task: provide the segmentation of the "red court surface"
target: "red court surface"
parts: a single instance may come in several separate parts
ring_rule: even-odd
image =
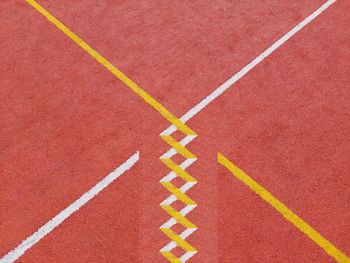
[[[158,228],[170,217],[158,206],[169,194],[158,181],[170,171],[158,158],[170,148],[158,135],[171,124],[162,116],[26,2],[5,0],[0,3],[0,224],[0,259],[38,229],[88,190],[138,150],[141,158],[133,167],[27,251],[15,262],[168,262],[158,251],[170,241]],[[318,262],[338,262],[217,163],[217,152],[221,152],[318,231],[344,254],[350,255],[350,161],[350,91],[349,87],[350,29],[349,1],[338,0],[186,124],[199,135],[188,147],[199,159],[186,171],[199,181],[187,194],[199,205],[186,217],[199,228],[186,240],[199,251],[187,262]],[[87,1],[40,1],[41,5],[176,116],[180,117],[296,25],[327,1],[254,1]],[[172,251],[180,257],[183,250]],[[174,160],[178,162],[184,160],[177,156]]]

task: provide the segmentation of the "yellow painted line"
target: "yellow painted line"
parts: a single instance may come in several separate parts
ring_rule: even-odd
[[[166,259],[172,263],[183,263],[180,259],[176,257],[173,253],[164,251],[160,251],[160,252]]]
[[[181,191],[175,186],[170,182],[161,182],[162,185],[170,192],[177,197],[177,199],[183,202],[184,204],[189,205],[197,205],[197,203],[195,202],[189,197]]]
[[[197,250],[193,247],[186,241],[178,235],[173,231],[171,229],[165,228],[161,228],[161,232],[162,231],[172,240],[179,246],[183,249],[188,252],[196,252]]]
[[[53,24],[72,40],[82,48],[121,81],[133,91],[137,94],[146,102],[150,105],[171,123],[176,126],[178,130],[182,131],[185,135],[195,135],[197,134],[193,131],[186,125],[178,119],[163,106],[144,90],[122,72],[113,65],[83,40],[74,33],[67,27],[34,0],[25,0],[29,4],[44,16],[48,20]]]
[[[281,215],[322,248],[332,257],[339,263],[350,263],[350,258],[338,249],[307,223],[292,211],[276,198],[262,186],[260,185],[239,168],[230,161],[220,153],[218,153],[218,162],[228,169],[235,177],[249,187],[253,191],[278,211]]]
[[[182,215],[172,207],[169,205],[161,205],[161,206],[171,217],[175,218],[177,222],[184,226],[186,228],[197,228],[197,226],[195,225]]]
[[[166,158],[160,158],[160,159],[164,164],[168,166],[168,168],[175,172],[177,175],[187,182],[196,182],[198,181],[187,172],[184,170],[178,165],[170,159]]]
[[[171,136],[169,135],[160,135],[166,142],[180,154],[186,158],[191,159],[197,158],[196,156],[183,146]]]

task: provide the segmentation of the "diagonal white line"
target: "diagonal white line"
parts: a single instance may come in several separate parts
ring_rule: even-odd
[[[197,114],[202,110],[210,103],[216,99],[234,84],[243,77],[260,63],[285,43],[298,32],[312,21],[317,17],[324,11],[329,7],[337,1],[335,0],[329,0],[298,24],[288,32],[275,42],[258,56],[240,70],[220,86],[216,89],[204,99],[196,105],[180,118],[181,121],[185,123]],[[165,130],[160,134],[169,135],[176,131],[176,126],[172,125]]]
[[[77,211],[94,197],[98,194],[119,177],[125,172],[131,168],[139,159],[139,152],[136,152],[127,160],[121,165],[99,182],[87,192],[82,195],[82,196],[67,207],[49,221],[21,243],[2,258],[0,259],[0,263],[12,263],[20,257],[29,249],[34,245],[40,241],[41,239],[52,231],[70,216]]]
[[[268,48],[225,82],[181,117],[180,120],[184,123],[188,121],[202,110],[209,104],[217,98],[239,80],[280,47],[298,32],[312,21],[330,6],[336,2],[336,0],[328,0],[324,4],[275,42]],[[159,251],[170,251],[178,245],[172,240]],[[178,129],[173,125],[171,125],[160,134],[162,135],[170,135]],[[172,148],[161,156],[169,158],[176,154],[176,150]],[[179,259],[183,262],[185,262],[197,252],[193,253],[186,253]],[[176,196],[171,195],[160,204],[171,203],[176,200]],[[194,137],[189,138],[185,137],[181,142],[181,145],[185,146],[196,138]],[[162,227],[170,227],[177,221],[173,218],[164,223]],[[174,173],[170,173],[161,180],[172,180],[175,174]],[[189,189],[179,189],[187,191]],[[188,232],[189,236],[192,232]]]

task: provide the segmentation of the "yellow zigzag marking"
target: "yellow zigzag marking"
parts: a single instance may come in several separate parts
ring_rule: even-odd
[[[196,202],[195,202],[180,190],[170,182],[161,182],[162,185],[170,192],[174,195],[175,195],[177,199],[183,202],[184,204],[189,205],[197,205]]]
[[[166,158],[161,158],[160,160],[172,170],[180,177],[185,181],[188,182],[196,182],[198,181],[194,178],[179,166],[170,159]]]
[[[193,247],[187,242],[173,231],[171,229],[165,228],[161,228],[161,229],[170,239],[175,241],[180,247],[187,251],[191,251],[195,252],[197,250]]]
[[[160,253],[169,261],[173,263],[181,263],[185,262],[194,255],[197,251],[194,247],[189,244],[185,239],[197,229],[197,226],[184,216],[198,204],[188,196],[185,192],[198,181],[193,177],[180,166],[169,158],[161,158],[159,159],[172,171],[179,177],[183,179],[186,184],[191,184],[183,191],[170,182],[174,177],[164,177],[160,183],[169,191],[172,195],[163,201],[160,205],[162,209],[166,211],[171,218],[159,229],[172,241],[161,249]],[[181,155],[188,160],[191,159],[198,159],[195,155],[177,141],[171,135],[160,135],[169,145],[171,148],[175,149],[177,153]],[[179,212],[170,205],[175,200],[172,196],[175,196],[177,200],[179,200],[187,206]],[[181,224],[186,229],[179,235],[177,234],[170,228],[177,223]],[[181,247],[185,252],[181,258],[179,258],[170,251],[177,246]],[[189,136],[193,134],[185,134]]]
[[[59,20],[51,14],[34,0],[25,0],[29,4],[79,46],[98,62],[108,70],[131,90],[143,99],[147,103],[151,106],[179,130],[188,136],[194,136],[197,134],[176,117],[161,104],[137,84],[96,51],[87,43],[73,32]],[[161,137],[173,148],[187,159],[192,159],[196,158],[193,154],[170,136],[162,135]],[[195,205],[195,202],[169,182],[162,182],[164,187],[187,205]],[[170,159],[163,159],[162,161],[171,169],[173,169],[183,179],[188,182],[188,180],[193,183],[196,183],[195,179],[178,166],[170,161]],[[169,229],[163,229],[163,231],[169,238],[173,240],[181,247],[188,251],[196,251],[183,239],[174,233]],[[163,255],[172,262],[180,262],[171,252],[164,252]],[[166,207],[168,214],[172,213],[177,216],[180,221],[180,217],[170,209]],[[182,222],[189,223],[182,218]]]
[[[189,159],[198,158],[193,154],[187,149],[174,139],[172,136],[168,135],[161,135],[161,139],[162,138],[173,148],[180,154],[184,157]],[[187,135],[189,135],[188,133]]]
[[[176,221],[186,228],[197,228],[197,226],[195,225],[186,218],[183,216],[171,206],[169,205],[161,205],[162,208],[172,217],[176,219]]]

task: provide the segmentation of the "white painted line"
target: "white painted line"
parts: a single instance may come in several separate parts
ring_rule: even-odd
[[[255,67],[292,37],[334,3],[337,1],[335,0],[329,0],[319,8],[297,25],[294,28],[284,35],[263,52],[230,78],[224,83],[216,89],[209,95],[180,118],[183,123],[185,123],[206,107],[206,106],[217,98]],[[178,246],[175,241],[171,241],[159,251],[170,251]],[[159,135],[170,135],[178,129],[172,124]],[[163,205],[169,205],[178,199],[173,195],[171,195],[160,203]],[[171,148],[160,157],[163,158],[170,158],[177,153],[175,149]],[[160,227],[162,228],[169,228],[178,222],[173,218],[171,218]],[[185,262],[198,252],[187,252],[180,258],[181,262]],[[185,146],[193,140],[194,140],[196,136],[191,137],[187,136],[179,142],[183,146]],[[185,229],[180,236],[184,239],[193,233],[197,229]],[[171,172],[160,180],[162,181],[170,181],[176,177],[175,172]],[[195,183],[188,182],[180,188],[180,191],[185,192],[191,188]],[[186,214],[197,206],[189,207],[187,205],[188,209],[181,211]],[[193,160],[187,167],[191,165],[196,159]]]
[[[319,8],[284,35],[258,56],[251,61],[250,63],[243,67],[240,71],[235,74],[224,83],[216,89],[209,95],[180,118],[181,121],[185,123],[197,114],[202,110],[210,103],[220,96],[222,94],[229,88],[265,59],[286,42],[293,36],[312,21],[333,4],[337,1],[335,0],[330,0],[326,2]],[[172,125],[165,130],[160,134],[168,135],[172,134],[177,128],[173,125]]]
[[[171,171],[164,177],[159,181],[162,182],[169,182],[173,180],[173,179],[177,177],[177,174],[173,171]],[[180,164],[179,166],[184,170],[190,166],[193,163],[197,160],[197,158],[193,158],[191,159],[187,159]]]
[[[98,194],[119,177],[125,172],[131,168],[139,159],[139,152],[137,152],[130,157],[130,158],[99,182],[87,192],[63,210],[58,214],[21,243],[2,258],[0,259],[0,263],[12,263],[20,257],[29,249],[34,245],[40,241],[41,239],[52,231],[70,216],[77,211],[94,197]]]
[[[190,251],[186,253],[180,258],[181,262],[185,262],[184,263],[186,262],[197,253],[197,251],[195,252]]]
[[[185,239],[189,236],[198,229],[196,228],[187,228],[189,229],[185,229],[179,236],[183,239]],[[175,241],[172,241],[170,242],[159,251],[166,251],[166,252],[170,251],[176,247],[177,247],[177,245]],[[195,253],[197,253],[196,251]]]
[[[162,225],[161,226],[160,228],[170,228],[176,224],[177,222],[178,221],[174,218],[172,216],[169,220]],[[196,205],[189,205],[185,207],[180,211],[180,214],[183,216],[185,216],[195,208],[198,206]]]
[[[193,136],[194,135],[188,135],[182,139],[179,143],[183,146],[185,146],[197,137],[197,135]],[[178,152],[173,148],[170,149],[159,158],[167,158],[169,159],[174,156]],[[162,132],[160,135],[164,135]],[[170,135],[172,134],[168,134],[166,135]]]

